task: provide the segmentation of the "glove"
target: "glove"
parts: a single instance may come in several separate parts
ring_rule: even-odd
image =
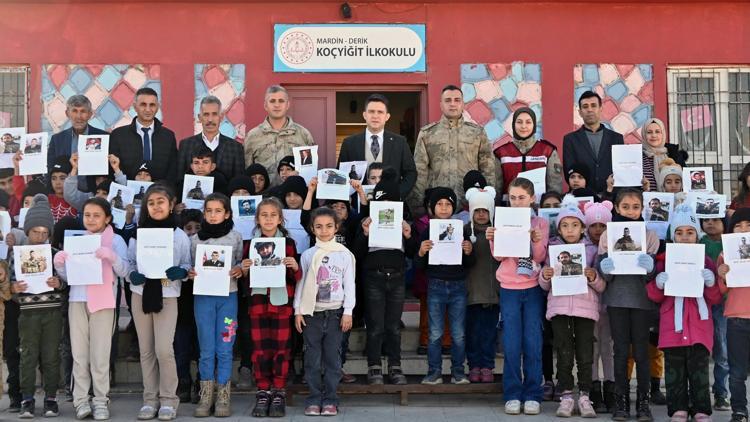
[[[604,274],[611,274],[611,273],[615,268],[613,260],[611,258],[607,257],[600,262],[600,266],[601,270]]]
[[[63,251],[59,251],[54,257],[53,261],[55,265],[59,266],[63,266],[65,263],[69,256],[67,252]]]
[[[668,275],[666,272],[662,272],[657,275],[655,280],[657,288],[661,290],[663,290],[667,281],[668,281]]]
[[[165,273],[168,279],[172,281],[181,280],[186,278],[188,274],[188,271],[178,266],[174,266],[167,269]]]
[[[114,252],[111,248],[101,247],[95,251],[95,256],[99,259],[108,261],[110,263],[114,263],[116,259],[116,256]]]
[[[702,272],[702,276],[704,281],[704,285],[707,287],[712,287],[715,283],[715,276],[713,272],[711,270],[707,269],[703,269]]]
[[[132,271],[130,274],[130,280],[131,284],[136,286],[141,285],[143,285],[146,281],[146,276],[136,271]]]
[[[645,269],[648,273],[652,271],[654,267],[654,263],[653,259],[650,255],[646,254],[642,254],[638,256],[637,261],[637,265]]]

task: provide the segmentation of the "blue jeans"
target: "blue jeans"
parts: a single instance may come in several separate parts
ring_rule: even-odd
[[[485,368],[494,369],[495,365],[495,359],[497,328],[499,312],[498,305],[475,304],[467,306],[466,323],[466,351],[469,368]]]
[[[543,393],[542,384],[543,379],[542,370],[542,328],[546,298],[542,290],[538,285],[532,288],[518,290],[501,288],[500,299],[500,304],[503,321],[504,365],[503,372],[503,385],[504,399],[526,401],[531,400],[541,402]],[[523,365],[523,374],[521,369]]]
[[[748,373],[748,364],[750,360],[750,319],[729,317],[727,320],[727,345],[729,369],[729,378],[730,402],[733,413],[748,416],[746,390],[746,381]]]
[[[443,280],[431,278],[428,281],[428,290],[427,297],[429,332],[428,341],[428,374],[442,373],[442,340],[446,311],[449,319],[452,340],[451,351],[451,374],[464,374],[465,348],[465,323],[467,300],[467,290],[464,280]]]
[[[233,359],[232,352],[237,330],[237,293],[233,292],[226,296],[214,296],[194,295],[194,308],[200,352],[199,367],[200,380],[216,380],[218,384],[223,385],[229,382],[231,376]]]
[[[724,309],[724,303],[712,306],[712,316],[714,324],[714,342],[712,354],[714,362],[714,383],[712,389],[714,396],[728,398],[728,389],[729,367],[727,355],[727,318],[723,315]]]
[[[343,308],[333,310],[314,312],[312,316],[308,315],[304,316],[305,324],[302,332],[305,348],[304,359],[305,377],[310,391],[304,406],[315,406],[338,405],[337,389],[341,376],[341,350],[342,340],[341,321],[343,313]]]

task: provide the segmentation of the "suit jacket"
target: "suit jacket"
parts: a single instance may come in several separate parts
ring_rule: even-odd
[[[219,145],[214,152],[214,159],[217,166],[216,170],[220,172],[229,180],[238,175],[242,175],[245,168],[244,157],[244,150],[243,145],[231,138],[220,134],[219,141]],[[179,144],[178,154],[177,175],[181,176],[190,173],[191,155],[196,148],[205,145],[202,138],[202,134],[199,134],[182,140]]]
[[[175,186],[177,181],[177,164],[178,154],[174,132],[164,126],[160,120],[154,119],[154,133],[150,133],[151,145],[151,158],[150,165],[153,181],[166,179]],[[120,168],[127,176],[128,180],[134,180],[137,170],[144,161],[143,152],[143,144],[141,136],[137,133],[136,118],[134,118],[130,125],[119,127],[112,131],[110,138],[110,153],[116,155],[120,160]]]
[[[400,182],[400,191],[402,200],[406,200],[407,196],[414,186],[417,178],[417,171],[412,153],[405,138],[397,134],[384,130],[383,137],[382,164],[394,169]],[[337,164],[338,169],[341,162],[354,161],[365,161],[365,149],[366,145],[365,132],[346,137],[342,144]]]
[[[51,137],[48,148],[47,158],[48,164],[48,168],[52,168],[56,159],[61,156],[70,157],[72,153],[78,151],[71,151],[73,128],[71,127],[55,134]],[[89,125],[88,126],[88,135],[103,135],[108,134],[108,132]]]
[[[577,165],[585,166],[588,170],[590,175],[590,180],[587,180],[587,187],[591,188],[598,194],[606,191],[607,186],[606,183],[608,177],[613,173],[612,166],[612,158],[611,149],[612,145],[620,145],[624,143],[623,136],[620,134],[602,126],[602,130],[604,131],[599,149],[598,156],[595,157],[586,135],[584,126],[564,136],[563,141],[563,164],[565,175],[572,166]]]

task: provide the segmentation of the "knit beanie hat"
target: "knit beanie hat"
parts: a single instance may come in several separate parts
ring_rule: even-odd
[[[665,158],[660,164],[656,177],[658,186],[656,188],[657,191],[664,191],[664,181],[668,175],[676,175],[682,179],[682,167],[678,164],[671,158]]]
[[[151,171],[150,161],[146,161],[141,164],[137,170],[136,173],[137,174],[141,172],[145,172],[149,174],[149,175],[153,177],[153,175]]]
[[[512,134],[514,139],[521,140],[525,140],[530,138],[534,136],[536,132],[537,122],[535,112],[531,108],[527,107],[522,107],[513,112],[513,117],[511,122],[512,128]],[[533,123],[533,127],[530,135],[526,137],[522,138],[516,131],[515,126],[515,122],[518,116],[523,113],[529,114],[531,118]]]
[[[281,190],[285,198],[287,193],[293,192],[297,194],[304,199],[307,195],[307,185],[304,178],[300,176],[289,176],[286,180],[281,186]]]
[[[42,194],[46,195],[49,191],[49,188],[44,183],[37,179],[34,179],[27,184],[22,194],[22,200],[29,196],[34,197],[38,194]]]
[[[375,186],[373,193],[373,201],[401,201],[400,188],[396,175],[395,170],[391,168],[387,168],[383,171],[381,179]]]
[[[255,188],[251,178],[245,175],[237,175],[231,179],[228,185],[227,193],[231,196],[234,191],[242,189],[248,191],[250,195],[254,195]]]
[[[477,170],[471,170],[466,173],[463,179],[463,188],[464,192],[468,192],[469,188],[477,188],[482,189],[487,186],[487,181],[485,177]]]
[[[586,221],[584,215],[578,207],[573,205],[568,205],[563,208],[562,207],[556,219],[558,227],[560,223],[563,219],[567,217],[571,217],[576,218],[581,221],[585,229]]]
[[[465,196],[469,204],[469,222],[471,225],[471,232],[470,239],[472,243],[476,242],[476,237],[474,233],[474,221],[473,219],[475,210],[480,209],[486,209],[489,213],[491,225],[494,218],[496,190],[490,186],[486,186],[485,188],[481,189],[474,187],[468,189]]]
[[[66,174],[66,175],[70,173],[72,169],[69,159],[64,156],[56,157],[54,164],[49,170],[50,175],[60,172]]]
[[[570,177],[573,173],[577,173],[585,179],[588,187],[590,176],[588,167],[580,164],[573,164],[568,170],[565,174],[566,182],[570,183],[569,182]]]
[[[282,158],[279,162],[277,168],[277,172],[280,172],[281,167],[284,166],[290,167],[292,170],[296,169],[295,164],[294,157],[291,155]]]
[[[23,228],[26,235],[28,235],[30,230],[35,227],[46,227],[51,237],[53,233],[54,221],[47,196],[43,194],[37,194],[33,200],[33,204],[27,212]]]
[[[594,202],[586,203],[584,206],[584,222],[587,227],[593,224],[598,223],[606,224],[612,221],[612,212],[613,206],[612,202],[606,200],[598,203]]]
[[[726,229],[727,233],[733,233],[735,225],[739,224],[740,222],[745,221],[750,222],[750,208],[744,207],[736,210],[732,215],[729,221],[729,225]]]
[[[697,239],[701,239],[702,233],[700,223],[693,210],[688,204],[681,204],[676,207],[673,212],[671,217],[670,228],[671,239],[675,239],[675,232],[678,227],[689,226],[695,229],[697,234]]]
[[[447,199],[451,203],[452,207],[451,215],[455,214],[457,206],[457,197],[455,193],[451,188],[443,187],[434,187],[430,194],[429,206],[434,216],[435,213],[435,208],[438,201],[442,199]]]

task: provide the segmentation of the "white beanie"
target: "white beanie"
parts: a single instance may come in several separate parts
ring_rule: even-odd
[[[483,189],[473,187],[467,190],[465,196],[469,204],[469,215],[471,227],[471,234],[470,239],[472,243],[476,242],[476,237],[474,234],[474,225],[473,218],[475,209],[485,209],[489,212],[490,220],[490,226],[492,223],[494,218],[495,202],[496,190],[491,186],[487,186]]]

